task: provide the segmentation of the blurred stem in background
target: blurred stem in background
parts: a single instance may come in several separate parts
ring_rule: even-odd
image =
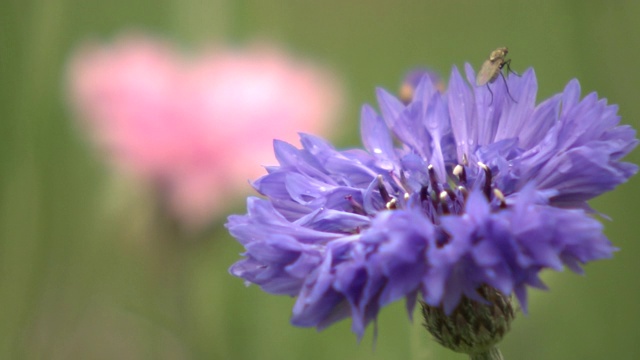
[[[55,176],[55,169],[50,162],[52,158],[43,148],[43,139],[53,127],[42,110],[52,111],[55,106],[51,106],[49,89],[43,82],[54,83],[57,75],[50,70],[58,64],[51,59],[60,59],[61,51],[58,46],[61,41],[66,9],[55,2],[40,1],[18,9],[14,4],[14,11],[25,11],[28,17],[9,18],[17,13],[8,11],[1,23],[20,31],[9,31],[6,36],[11,38],[4,44],[0,62],[3,68],[2,86],[11,86],[10,91],[2,91],[1,95],[6,101],[2,116],[3,128],[2,182],[0,230],[2,234],[0,297],[2,302],[0,353],[24,359],[29,341],[23,336],[32,331],[31,327],[34,315],[41,306],[42,298],[47,289],[48,273],[51,269],[50,258],[51,253],[60,253],[52,240],[52,231],[57,225],[51,215],[51,210],[49,187],[44,185],[48,178]]]

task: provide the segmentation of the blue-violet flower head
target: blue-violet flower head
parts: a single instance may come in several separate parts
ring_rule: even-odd
[[[603,234],[602,225],[592,217],[586,201],[616,187],[635,173],[638,167],[620,160],[637,145],[634,129],[619,125],[618,109],[592,93],[580,100],[579,81],[571,80],[564,91],[536,105],[537,80],[531,68],[518,77],[510,76],[507,81],[511,99],[503,82],[491,83],[492,91],[474,85],[475,73],[469,64],[465,66],[465,77],[454,67],[447,90],[441,93],[428,75],[423,77],[415,89],[411,102],[405,104],[381,88],[377,92],[380,114],[365,104],[360,122],[364,149],[338,150],[320,138],[301,134],[301,149],[280,141],[273,142],[279,165],[267,168],[268,173],[253,184],[265,198],[249,197],[247,214],[230,216],[227,225],[232,235],[245,247],[244,258],[231,266],[230,273],[260,286],[266,292],[297,297],[291,322],[295,325],[321,329],[341,319],[352,317],[352,330],[360,337],[383,306],[405,297],[410,315],[419,294],[428,305],[441,307],[450,314],[463,297],[483,302],[476,289],[486,284],[507,295],[515,294],[526,312],[527,286],[545,288],[538,275],[545,268],[560,270],[565,266],[578,273],[586,262],[610,257],[615,249]]]
[[[427,68],[414,68],[406,73],[402,81],[398,94],[398,98],[405,104],[411,102],[413,98],[416,89],[425,76],[429,77],[431,84],[437,88],[441,92],[445,90],[445,86],[438,73]]]

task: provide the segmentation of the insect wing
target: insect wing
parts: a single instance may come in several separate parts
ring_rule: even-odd
[[[477,86],[481,86],[491,82],[496,78],[500,70],[499,63],[491,60],[486,60],[483,64],[478,74],[477,73],[476,84]]]

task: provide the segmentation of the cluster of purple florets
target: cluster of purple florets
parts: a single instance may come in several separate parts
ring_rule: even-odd
[[[503,86],[494,86],[492,94],[484,87],[470,86],[476,77],[470,65],[465,66],[466,80],[454,67],[447,90],[441,91],[429,76],[424,76],[412,93],[412,100],[404,103],[384,90],[377,91],[380,114],[369,106],[362,107],[361,130],[364,149],[338,150],[320,138],[301,134],[302,149],[277,140],[274,146],[279,165],[267,168],[268,173],[253,184],[263,198],[248,198],[248,214],[231,216],[227,225],[232,235],[245,247],[244,258],[230,268],[231,273],[271,293],[298,297],[293,309],[293,325],[323,328],[343,318],[352,317],[352,330],[361,337],[366,327],[386,304],[405,297],[410,312],[420,295],[427,304],[452,312],[463,297],[483,301],[476,289],[486,284],[506,295],[515,294],[526,312],[526,286],[545,288],[537,275],[545,268],[560,270],[565,266],[579,273],[583,263],[610,257],[615,249],[602,233],[602,225],[592,217],[586,201],[621,184],[636,172],[636,165],[619,161],[637,145],[633,128],[618,125],[617,108],[591,93],[581,100],[579,82],[572,80],[563,91],[536,106],[537,81],[532,69],[507,81],[512,100]]]

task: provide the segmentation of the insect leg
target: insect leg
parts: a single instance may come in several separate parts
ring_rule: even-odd
[[[491,101],[489,105],[490,106],[492,105],[493,99],[493,93],[489,85],[489,83],[486,84],[488,85],[486,85],[491,95]]]
[[[504,61],[500,68],[501,70],[505,65],[507,68],[507,76],[510,72],[511,73],[519,77],[521,76],[510,68],[511,59],[507,59],[509,60]]]
[[[511,100],[517,104],[517,102],[512,96],[509,91],[508,85],[506,81],[506,79],[502,72],[500,72],[500,75],[503,80],[504,83],[506,88],[507,93],[511,99]]]

